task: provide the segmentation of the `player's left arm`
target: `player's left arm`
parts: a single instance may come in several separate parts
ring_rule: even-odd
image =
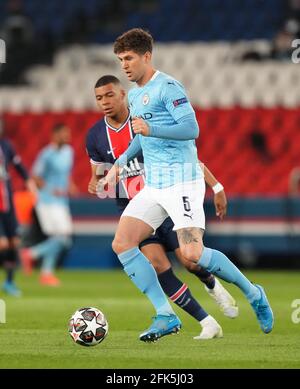
[[[27,170],[23,164],[21,158],[16,152],[13,146],[9,143],[8,144],[10,156],[10,160],[18,174],[22,177],[26,184],[27,189],[33,193],[35,194],[37,190],[34,180],[30,178]]]
[[[132,120],[132,124],[134,132],[141,135],[165,139],[176,140],[189,140],[196,139],[199,135],[199,128],[194,111],[187,97],[183,86],[174,80],[169,80],[162,85],[162,89],[160,97],[161,101],[174,120],[175,124],[171,125],[159,125],[150,124],[139,118],[135,118]]]
[[[209,169],[200,161],[199,162],[201,167],[204,173],[204,178],[207,185],[213,190],[214,194],[214,203],[217,217],[218,216],[222,221],[225,216],[226,216],[227,210],[227,200],[225,191],[223,186],[217,179]]]

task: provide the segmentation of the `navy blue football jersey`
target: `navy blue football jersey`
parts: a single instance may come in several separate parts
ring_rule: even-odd
[[[12,206],[12,193],[11,182],[9,172],[9,166],[12,164],[21,177],[25,180],[27,180],[29,176],[21,161],[20,155],[17,155],[12,145],[7,139],[1,138],[0,141],[0,212],[8,212]]]
[[[99,166],[98,172],[102,172],[99,175],[105,174],[115,162],[118,157],[127,149],[135,134],[131,128],[130,115],[128,117],[124,123],[119,128],[115,128],[109,125],[105,117],[97,122],[93,127],[88,130],[86,141],[86,147],[91,163]],[[123,210],[131,199],[144,187],[144,178],[143,157],[141,154],[129,162],[122,168],[120,181],[116,188],[116,198],[118,206]]]

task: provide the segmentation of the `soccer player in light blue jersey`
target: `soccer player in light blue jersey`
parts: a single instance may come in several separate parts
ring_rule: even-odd
[[[218,304],[225,316],[232,318],[238,316],[238,308],[233,298],[213,275],[200,267],[189,262],[187,263],[181,255],[176,232],[172,229],[174,225],[168,217],[152,236],[140,243],[140,250],[150,260],[156,271],[159,282],[165,294],[176,304],[197,320],[202,329],[200,335],[193,338],[198,340],[218,338],[222,336],[222,329],[215,319],[205,311],[193,296],[188,286],[179,279],[173,271],[166,252],[174,252],[178,260],[188,267],[186,268],[205,284],[205,288],[210,295]],[[95,94],[98,106],[105,115],[103,119],[99,120],[88,132],[86,139],[86,149],[90,158],[92,175],[88,187],[89,193],[96,194],[99,177],[99,167],[102,171],[108,168],[107,164],[115,163],[119,156],[127,149],[129,141],[133,139],[134,135],[131,128],[126,93],[120,82],[114,75],[104,75],[97,82],[95,88]],[[144,180],[142,156],[138,156],[138,165],[140,169],[130,170],[127,176],[122,175],[116,195],[117,206],[121,215],[130,201],[142,188]],[[221,190],[214,194],[214,201],[217,215],[222,219],[226,214],[226,197],[223,186],[219,184]],[[206,183],[212,188],[218,184],[217,180],[205,165],[204,174]],[[126,191],[125,193],[120,190],[120,185],[125,185]],[[126,167],[136,166],[136,163],[129,162]]]
[[[132,128],[137,135],[125,153],[121,155],[106,177],[99,182],[99,190],[107,183],[113,183],[120,167],[142,149],[146,174],[146,184],[143,190],[131,201],[122,214],[113,243],[113,248],[131,279],[150,299],[157,311],[157,315],[152,325],[140,336],[141,340],[153,340],[170,333],[180,327],[180,322],[166,301],[158,283],[154,270],[139,249],[140,242],[150,236],[169,215],[174,223],[174,229],[177,233],[182,254],[187,260],[204,268],[226,281],[237,285],[244,294],[254,310],[263,332],[268,333],[273,329],[273,314],[262,286],[252,284],[224,254],[219,251],[205,247],[202,240],[205,227],[205,217],[203,207],[205,188],[203,172],[199,166],[195,141],[199,134],[199,130],[194,111],[182,85],[173,78],[154,69],[152,63],[152,53],[153,39],[149,33],[141,29],[131,29],[115,40],[114,49],[129,80],[137,84],[129,93],[128,98],[132,119]]]
[[[52,131],[52,142],[41,150],[34,163],[32,173],[39,189],[37,205],[35,206],[37,216],[42,232],[48,238],[37,245],[21,250],[21,259],[24,270],[27,274],[31,273],[33,262],[39,259],[42,259],[40,282],[42,285],[57,286],[61,283],[54,274],[55,266],[60,255],[64,250],[70,247],[72,230],[72,222],[69,208],[68,199],[69,190],[72,185],[71,178],[71,172],[73,165],[73,148],[68,144],[70,140],[70,129],[63,124],[56,124]]]

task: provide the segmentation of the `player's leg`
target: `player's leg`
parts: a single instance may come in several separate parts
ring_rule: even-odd
[[[151,196],[146,193],[144,188],[128,205],[122,215],[118,226],[112,246],[119,259],[123,266],[126,273],[135,285],[146,295],[153,305],[156,311],[157,315],[151,327],[139,336],[142,341],[152,341],[169,334],[178,331],[181,326],[180,320],[176,316],[163,291],[159,283],[156,272],[150,262],[142,253],[139,248],[139,244],[149,236],[163,221],[167,216],[160,207],[151,200]]]
[[[142,243],[141,251],[150,261],[156,270],[160,284],[166,295],[177,305],[198,321],[202,327],[202,331],[199,337],[195,337],[195,339],[210,339],[223,336],[221,327],[212,316],[207,313],[192,295],[187,285],[177,278],[173,271],[163,246],[157,243],[151,243],[151,237],[150,241],[147,245],[147,240]]]
[[[18,263],[18,248],[20,241],[17,235],[17,228],[18,226],[14,211],[15,210],[11,207],[10,211],[1,215],[1,223],[2,227],[0,228],[1,234],[1,246],[2,248],[1,253],[3,265],[6,273],[6,279],[3,285],[3,290],[7,293],[16,297],[20,297],[22,293],[15,283],[14,278]]]
[[[21,251],[21,258],[24,269],[29,275],[31,271],[32,262],[41,258],[42,260],[40,279],[41,285],[56,286],[60,285],[60,281],[54,274],[57,261],[62,251],[70,247],[71,245],[71,240],[70,236],[72,231],[72,223],[69,209],[67,206],[56,204],[39,204],[37,207],[37,214],[40,225],[43,232],[48,238],[44,241]]]
[[[48,239],[46,243],[48,247],[43,256],[41,267],[40,282],[42,285],[53,286],[59,286],[61,283],[57,276],[55,274],[55,269],[59,258],[61,254],[64,250],[68,250],[71,247],[72,241],[69,235],[59,235],[57,236],[53,236]],[[33,250],[40,250],[36,246]],[[43,243],[40,244],[43,245]],[[42,248],[45,249],[45,247]]]
[[[5,272],[5,280],[2,286],[2,290],[6,293],[12,295],[17,296],[21,295],[21,293],[14,283],[14,278],[16,266],[16,264],[8,254],[9,254],[9,241],[6,236],[0,236],[0,262],[2,265]]]
[[[177,258],[186,268],[190,272],[196,275],[205,285],[205,289],[209,294],[217,303],[224,314],[232,319],[238,315],[238,309],[235,301],[233,298],[215,277],[211,273],[195,264],[185,259],[181,253],[176,232],[173,230],[174,224],[169,216],[155,233],[163,244],[167,251],[171,251],[175,252]]]
[[[34,265],[40,258],[42,256],[37,253],[33,253],[30,249],[43,242],[46,242],[49,237],[43,231],[35,207],[32,211],[32,223],[28,226],[28,230],[21,249],[20,250],[20,259],[23,271],[27,275],[31,275],[33,270]]]
[[[165,201],[163,205],[171,217],[174,223],[174,230],[176,230],[182,255],[189,261],[204,268],[218,277],[239,287],[250,303],[256,314],[262,330],[266,333],[270,332],[273,327],[273,314],[265,294],[261,286],[252,284],[226,256],[220,251],[204,247],[202,238],[205,227],[205,216],[203,208],[203,202],[205,190],[204,180],[200,180],[196,182],[186,183],[184,185],[173,188],[172,197],[170,192],[164,195],[170,200]]]
[[[14,281],[14,278],[15,274],[19,261],[19,253],[20,239],[18,236],[14,236],[9,238],[9,247],[6,253],[6,257],[8,268],[7,266],[8,271],[7,276],[7,281],[9,284],[10,289],[11,293],[18,297],[22,294],[20,290],[16,285]]]
[[[187,228],[185,229],[179,229],[177,232],[181,250],[184,256],[190,261],[206,269],[220,278],[239,287],[251,305],[255,312],[261,328],[265,333],[269,333],[272,329],[274,320],[272,311],[264,291],[262,287],[251,283],[244,275],[228,258],[225,254],[217,250],[209,248],[203,246],[202,237],[202,230],[199,228]]]
[[[236,318],[238,315],[238,308],[235,300],[230,294],[222,285],[218,279],[214,277],[214,275],[191,261],[187,261],[183,256],[179,247],[175,251],[175,253],[177,258],[185,267],[189,272],[193,274],[205,284],[205,289],[208,293],[216,302],[219,306],[224,315],[230,318]]]
[[[43,284],[46,278],[54,278],[54,271],[57,259],[62,250],[69,244],[70,238],[67,236],[50,236],[42,242],[28,248],[21,249],[21,256],[23,268],[25,273],[29,275],[32,271],[32,267],[34,262],[42,258],[41,273],[40,279]]]

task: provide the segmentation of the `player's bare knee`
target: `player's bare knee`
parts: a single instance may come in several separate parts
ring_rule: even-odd
[[[121,239],[117,237],[116,236],[112,243],[112,248],[113,250],[117,255],[122,253],[132,248],[137,246],[137,244],[126,239]]]
[[[112,243],[112,247],[113,251],[117,254],[120,254],[122,251],[122,242],[115,238]]]
[[[203,249],[200,246],[199,248],[186,246],[180,249],[186,261],[185,266],[188,269],[192,269],[192,265],[193,265],[197,264],[202,254]]]

